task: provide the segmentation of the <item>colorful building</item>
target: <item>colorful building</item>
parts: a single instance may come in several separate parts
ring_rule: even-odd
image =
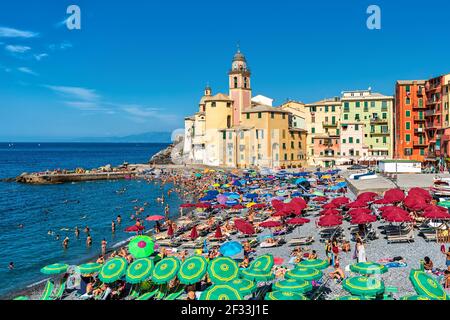
[[[398,159],[415,160],[421,162],[425,160],[426,155],[426,151],[428,144],[425,126],[426,120],[425,114],[426,108],[425,80],[404,80],[396,82],[395,106],[394,110],[395,118],[395,137],[394,158]]]
[[[368,148],[364,146],[363,142],[364,140],[364,125],[359,122],[351,122],[347,121],[347,122],[341,124],[340,139],[340,151],[342,160],[348,163],[357,163],[362,159],[366,159],[368,154]]]
[[[367,150],[367,156],[360,158],[360,161],[375,161],[392,158],[393,154],[393,136],[394,132],[393,117],[393,107],[394,97],[373,92],[370,88],[366,90],[344,91],[341,96],[342,106],[342,111],[341,126],[352,124],[360,124],[363,129],[363,135],[362,148]]]

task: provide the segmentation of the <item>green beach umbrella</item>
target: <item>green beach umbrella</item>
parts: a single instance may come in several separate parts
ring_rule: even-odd
[[[146,236],[137,236],[131,240],[128,246],[129,251],[132,256],[137,259],[149,257],[154,251],[154,247],[155,243],[154,242],[150,237]]]
[[[180,262],[178,258],[173,257],[169,257],[163,259],[157,263],[153,271],[152,279],[154,283],[159,284],[167,283],[175,277],[180,267]]]
[[[152,260],[147,258],[143,258],[135,261],[128,267],[126,274],[126,280],[128,283],[135,284],[140,283],[146,280],[151,276],[154,266],[154,265]]]
[[[201,294],[200,299],[201,300],[243,300],[243,298],[239,291],[231,286],[229,285],[221,284],[219,285],[214,285],[212,286]]]
[[[297,267],[286,273],[285,277],[289,279],[303,280],[308,281],[315,281],[320,280],[323,276],[323,272],[319,270],[311,268],[307,268]]]
[[[249,269],[259,269],[263,271],[271,271],[271,270],[274,265],[274,258],[272,254],[267,254],[259,256],[252,261],[249,266]]]
[[[442,207],[449,208],[450,208],[450,201],[442,201],[437,204],[437,205]]]
[[[359,300],[367,300],[367,299],[361,296],[356,296],[348,295],[350,296],[346,296],[340,297],[334,300],[346,301],[349,300],[361,301]]]
[[[311,282],[306,281],[302,280],[291,279],[287,279],[285,280],[279,281],[274,284],[273,288],[278,291],[284,291],[298,293],[303,293],[311,291],[313,288]]]
[[[424,295],[433,299],[443,300],[447,300],[448,298],[444,288],[442,286],[438,281],[428,274],[422,271],[418,270],[411,270],[409,278],[414,288],[419,295]]]
[[[325,269],[330,266],[327,260],[315,259],[311,259],[313,260],[304,260],[300,262],[296,265],[296,267],[305,268],[311,268],[320,270]]]
[[[239,268],[236,262],[232,259],[228,257],[219,257],[210,261],[208,268],[208,273],[213,283],[225,283],[233,280],[237,278],[239,274]]]
[[[180,281],[180,283],[188,285],[197,283],[199,281],[203,278],[207,270],[208,264],[207,260],[202,256],[191,256],[185,260],[182,264],[178,273],[178,278]]]
[[[14,300],[21,300],[22,301],[29,300],[29,297],[25,296],[20,296],[13,299]]]
[[[297,293],[284,291],[274,291],[266,294],[264,300],[308,300],[305,296]]]
[[[375,296],[384,292],[385,288],[383,282],[373,277],[367,277],[361,276],[359,277],[355,277],[347,279],[343,281],[343,288],[353,295],[364,296]]]
[[[64,273],[66,272],[69,266],[70,265],[57,263],[56,264],[48,265],[40,269],[41,273],[48,275],[54,275]]]
[[[102,266],[102,264],[96,263],[87,263],[79,266],[78,267],[82,275],[87,275],[99,272],[101,270]]]
[[[382,274],[387,272],[388,270],[386,266],[377,263],[369,262],[359,262],[361,263],[357,263],[350,266],[350,270],[356,273],[363,274],[361,275],[378,274]]]
[[[232,287],[237,289],[242,296],[245,296],[251,294],[256,291],[257,287],[256,283],[252,281],[245,279],[234,279],[230,284]]]
[[[411,295],[409,296],[405,296],[400,299],[401,300],[435,300],[427,296],[421,295]]]
[[[262,282],[274,280],[275,276],[271,271],[265,271],[255,268],[252,269],[248,268],[243,270],[242,269],[241,274],[242,278],[252,281]]]
[[[98,276],[101,281],[105,283],[110,283],[114,282],[118,280],[124,276],[127,270],[128,263],[127,260],[121,257],[117,257],[107,261],[103,266]]]

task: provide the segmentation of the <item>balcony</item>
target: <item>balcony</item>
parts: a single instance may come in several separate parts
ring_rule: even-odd
[[[415,116],[414,118],[415,123],[416,122],[424,122],[427,120],[422,116],[423,117]]]
[[[423,140],[424,141],[417,140],[413,142],[413,146],[415,147],[424,148],[422,147],[426,147],[429,145]]]
[[[426,106],[424,104],[420,105],[414,104],[412,108],[415,109],[420,109],[418,110],[423,109],[421,110],[426,109]]]
[[[370,132],[371,136],[389,136],[390,134],[390,132],[388,131],[372,131]]]
[[[417,91],[417,96],[423,96],[423,88],[421,87],[419,87]]]
[[[388,119],[376,118],[372,118],[371,120],[370,118],[370,123],[373,124],[386,124],[388,123]]]
[[[338,127],[338,123],[334,122],[325,122],[325,121],[321,124],[323,124],[323,127]]]
[[[441,115],[441,114],[440,110],[428,110],[425,112],[425,116],[427,117],[431,117],[434,116]]]

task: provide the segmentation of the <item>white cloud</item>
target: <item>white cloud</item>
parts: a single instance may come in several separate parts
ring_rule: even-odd
[[[73,44],[68,41],[64,41],[64,42],[57,44],[50,44],[48,47],[49,49],[53,51],[60,50],[65,50],[73,47]]]
[[[15,45],[7,45],[6,47],[5,45],[5,49],[10,52],[15,53],[25,53],[30,50],[31,50],[31,48],[27,46]]]
[[[45,53],[40,53],[42,54],[35,54],[34,57],[37,61],[40,61],[44,58],[48,57],[49,55]]]
[[[149,117],[153,117],[158,114],[159,109],[151,108],[144,108],[140,106],[134,105],[130,105],[128,106],[124,106],[123,109],[126,113],[128,113],[133,116],[148,118]]]
[[[29,31],[25,31],[12,28],[4,27],[0,27],[0,38],[33,38],[38,36],[40,34],[33,32]]]
[[[85,101],[96,101],[100,99],[100,97],[95,91],[95,90],[79,87],[57,86],[53,86],[47,85],[45,87],[55,92],[69,97],[73,99],[77,99]]]
[[[36,76],[39,75],[30,69],[26,67],[19,67],[17,70],[23,73]]]

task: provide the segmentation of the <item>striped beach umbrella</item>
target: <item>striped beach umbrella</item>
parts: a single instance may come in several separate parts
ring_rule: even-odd
[[[273,280],[276,276],[270,271],[272,270],[266,271],[256,268],[248,268],[243,270],[242,269],[241,274],[242,278],[252,281],[261,282],[269,281]]]
[[[405,296],[400,299],[401,300],[435,300],[427,296],[423,295],[411,295],[409,296]]]
[[[302,268],[309,268],[316,269],[320,270],[325,269],[329,266],[329,264],[327,260],[315,259],[311,259],[313,260],[304,260],[298,263],[296,266]]]
[[[148,279],[152,274],[152,270],[153,272],[154,265],[152,260],[147,258],[143,258],[135,261],[129,266],[127,271],[126,274],[126,279],[128,283],[135,284],[140,283]]]
[[[308,300],[305,296],[300,294],[291,292],[283,291],[274,291],[266,294],[264,300]]]
[[[197,283],[199,281],[205,276],[207,270],[208,264],[206,258],[202,256],[196,255],[197,256],[192,256],[186,259],[182,264],[178,272],[178,278],[180,281],[180,283],[188,285]]]
[[[180,267],[180,262],[178,258],[172,257],[168,257],[163,259],[158,262],[153,270],[152,277],[152,281],[157,284],[163,284],[168,282],[176,276],[178,271]]]
[[[274,258],[272,254],[267,254],[259,256],[252,261],[249,266],[250,269],[258,269],[264,271],[270,271],[274,265]]]
[[[88,275],[99,272],[101,270],[102,266],[102,264],[96,263],[87,263],[79,266],[78,267],[82,275]]]
[[[241,294],[240,294],[238,290],[229,285],[224,284],[220,284],[218,285],[214,285],[212,286],[201,294],[200,299],[201,300],[243,300],[243,298]]]
[[[208,268],[208,273],[213,283],[225,283],[233,280],[237,278],[239,274],[239,268],[236,262],[232,259],[228,257],[219,257],[210,261]]]
[[[323,275],[323,272],[319,270],[311,268],[296,267],[286,273],[285,277],[289,279],[303,280],[308,281],[316,281],[321,279]]]
[[[30,300],[29,297],[25,296],[20,296],[13,299],[14,300],[22,300],[20,301]]]
[[[350,295],[346,296],[340,297],[334,300],[336,300],[345,301],[350,300],[354,301],[367,300],[367,299],[361,296],[355,296]]]
[[[313,288],[311,282],[306,281],[302,280],[290,279],[286,279],[288,280],[284,280],[276,282],[273,286],[274,289],[278,291],[283,291],[299,293],[305,293],[311,291]]]
[[[430,275],[422,271],[418,270],[411,270],[409,278],[414,288],[419,295],[423,295],[433,299],[443,300],[447,300],[448,298],[444,288],[442,286],[437,280]]]
[[[251,294],[256,291],[257,287],[256,283],[252,281],[245,279],[236,279],[232,281],[231,281],[230,285],[234,288],[236,288],[242,296],[245,296]]]
[[[350,266],[350,270],[356,273],[363,274],[361,275],[378,274],[382,274],[387,272],[388,271],[387,267],[381,264],[372,262],[359,262],[361,263],[357,263]]]
[[[40,269],[41,273],[48,275],[54,275],[64,273],[66,272],[69,266],[70,265],[65,264],[58,263],[54,264],[48,265]]]
[[[124,276],[126,272],[128,264],[127,260],[121,257],[118,257],[111,259],[104,264],[98,276],[101,281],[105,283],[110,283],[114,282],[118,280]]]
[[[132,256],[137,259],[149,257],[154,251],[154,242],[150,237],[146,236],[137,236],[131,240],[128,246],[129,251]]]
[[[373,277],[367,277],[362,276],[358,277],[355,277],[347,279],[343,281],[343,288],[347,291],[353,295],[362,296],[374,296],[384,293],[385,287],[383,282]]]

